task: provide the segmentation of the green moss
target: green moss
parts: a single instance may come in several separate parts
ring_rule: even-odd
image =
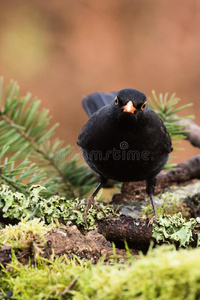
[[[17,248],[21,248],[19,249],[25,248],[29,246],[31,241],[33,241],[36,236],[42,240],[44,240],[44,238],[45,234],[51,230],[54,225],[53,224],[49,225],[45,225],[44,222],[39,219],[35,218],[35,219],[27,221],[26,219],[22,220],[19,224],[14,226],[10,225],[5,227],[5,228],[0,230],[0,247],[5,246],[5,245],[10,246],[12,249]]]
[[[14,299],[63,299],[86,300],[90,299],[101,300],[118,300],[116,299],[129,300],[135,299],[144,300],[151,300],[158,299],[169,300],[173,299],[180,300],[195,300],[200,299],[200,249],[186,250],[175,251],[175,248],[163,246],[158,249],[151,250],[146,257],[142,256],[140,260],[136,260],[132,257],[127,263],[123,264],[106,265],[102,261],[93,266],[90,262],[83,262],[75,259],[71,260],[61,257],[55,260],[47,261],[40,259],[35,266],[29,265],[24,266],[17,261],[14,257],[9,270],[3,269],[4,275],[3,281],[7,283],[3,291],[14,291]]]

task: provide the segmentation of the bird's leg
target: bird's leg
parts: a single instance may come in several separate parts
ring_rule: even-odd
[[[154,215],[157,219],[156,209],[155,211],[155,205],[153,197],[153,194],[148,195],[150,196],[150,199],[153,211],[153,217]]]
[[[95,203],[94,199],[96,195],[97,195],[99,191],[107,181],[108,180],[104,177],[100,176],[100,181],[98,185],[92,194],[87,198],[85,211],[84,216],[84,220],[87,225],[87,215],[88,211],[92,205],[98,209],[100,209],[100,207],[96,204]]]
[[[154,201],[153,196],[155,190],[156,182],[156,177],[154,177],[154,178],[146,180],[146,191],[150,198],[151,203],[153,211],[153,217],[151,221],[149,221],[153,223],[154,220],[157,219],[157,213],[156,215],[155,205]]]

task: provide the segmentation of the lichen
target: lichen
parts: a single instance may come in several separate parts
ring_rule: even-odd
[[[189,199],[192,203],[196,203],[199,201],[200,197],[200,181],[195,182],[189,185],[180,187],[181,186],[171,186],[170,188],[166,188],[165,191],[155,196],[154,197],[154,201],[156,205],[156,210],[157,214],[162,216],[168,214],[172,215],[177,213],[181,211],[181,212],[184,217],[190,217],[189,208],[186,203]],[[149,199],[143,207],[142,206],[142,211],[141,213],[148,216],[148,217],[152,217],[152,209]]]
[[[199,217],[195,219],[191,218],[190,220],[186,221],[185,220],[180,212],[172,216],[168,215],[163,217],[159,216],[155,224],[154,222],[153,228],[153,232],[152,237],[158,242],[173,243],[177,243],[181,247],[185,247],[189,246],[192,241],[193,243],[193,235],[192,231],[197,224],[200,224],[200,219]],[[197,243],[197,247],[198,245],[200,243]]]
[[[14,192],[6,185],[2,185],[0,188],[0,208],[2,208],[3,217],[7,217],[19,220],[23,218],[30,220],[36,217],[39,218],[49,224],[55,220],[72,221],[78,225],[85,226],[84,216],[85,208],[85,199],[81,199],[77,198],[72,200],[70,199],[66,199],[58,195],[54,195],[49,198],[44,198],[41,194],[45,189],[45,187],[39,185],[35,185],[31,186],[29,196],[27,197],[23,194],[18,192]],[[88,211],[87,220],[87,229],[94,229],[96,219],[102,219],[106,215],[110,215],[114,214],[112,206],[106,205],[106,206],[101,203],[99,204],[100,210],[98,210],[92,206]]]

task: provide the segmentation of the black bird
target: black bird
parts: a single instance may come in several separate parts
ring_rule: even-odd
[[[143,93],[135,89],[122,89],[117,93],[115,92],[107,94],[99,92],[90,95],[83,99],[83,106],[90,118],[83,128],[79,136],[77,143],[82,149],[82,154],[86,162],[99,176],[99,183],[96,189],[87,200],[85,216],[86,221],[88,208],[94,203],[94,198],[103,185],[110,179],[122,182],[139,181],[146,180],[146,191],[150,198],[153,210],[154,217],[156,217],[156,213],[153,199],[153,195],[156,183],[156,176],[162,170],[168,159],[169,153],[173,150],[170,137],[163,122],[157,114],[147,106],[147,98]]]

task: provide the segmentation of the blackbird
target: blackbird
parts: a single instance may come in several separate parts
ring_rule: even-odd
[[[94,199],[98,192],[107,181],[111,179],[121,182],[139,181],[146,180],[146,191],[150,198],[154,217],[156,217],[155,205],[154,204],[153,195],[156,183],[156,176],[162,170],[168,159],[169,153],[173,150],[170,137],[163,122],[160,118],[153,110],[148,107],[146,96],[141,92],[135,89],[123,89],[118,92],[109,93],[107,94],[99,92],[90,95],[83,99],[83,106],[90,118],[83,128],[78,138],[77,144],[81,147],[83,156],[86,162],[99,176],[99,184],[86,203],[85,218],[86,221],[88,210],[92,204],[95,206]]]

